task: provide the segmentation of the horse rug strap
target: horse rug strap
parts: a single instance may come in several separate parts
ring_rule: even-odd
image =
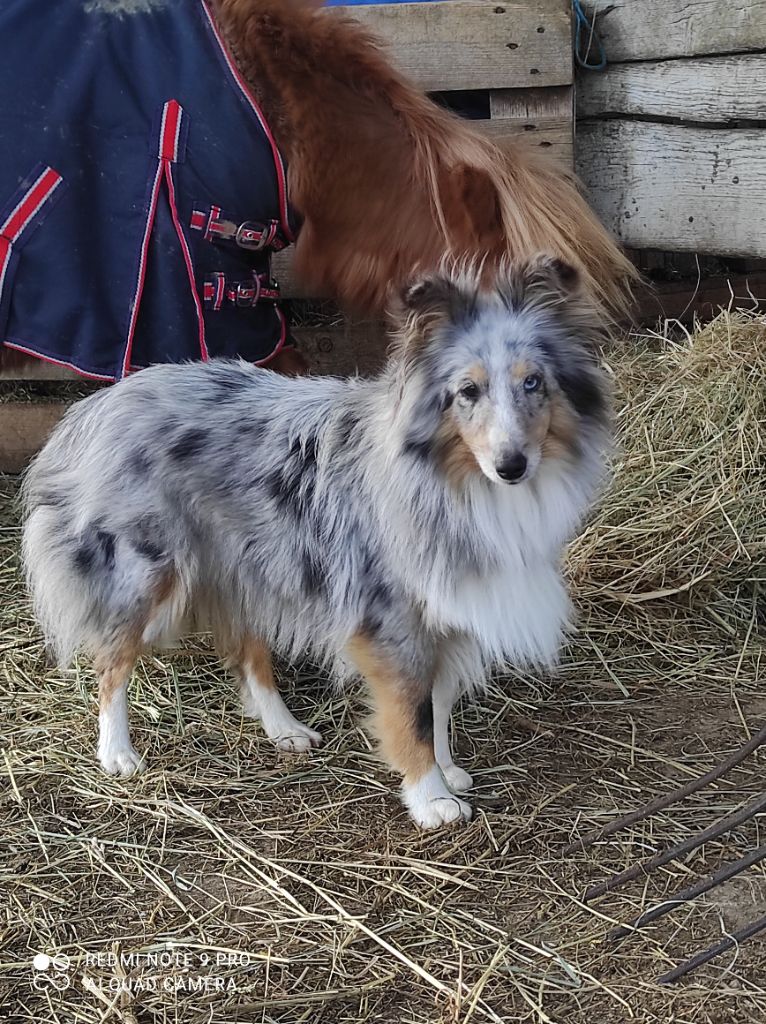
[[[262,112],[240,76],[203,0],[152,0],[131,6],[112,0],[6,0],[0,7],[0,30],[11,43],[0,66],[0,90],[15,99],[0,110],[0,135],[6,143],[0,152],[0,343],[103,380],[113,380],[150,363],[237,355],[257,363],[268,361],[287,341],[287,327],[270,269],[271,254],[293,241],[284,163]]]

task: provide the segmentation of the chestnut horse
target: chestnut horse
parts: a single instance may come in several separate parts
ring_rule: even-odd
[[[489,266],[507,254],[524,260],[544,250],[579,268],[587,291],[606,315],[625,314],[636,272],[585,203],[575,177],[521,141],[505,150],[485,138],[468,122],[437,106],[392,66],[381,44],[351,17],[312,0],[217,0],[214,14],[244,76],[265,111],[288,162],[288,192],[303,221],[295,252],[295,271],[314,293],[332,296],[342,304],[366,311],[383,309],[390,289],[404,283],[416,271],[432,269],[446,257],[486,258]]]

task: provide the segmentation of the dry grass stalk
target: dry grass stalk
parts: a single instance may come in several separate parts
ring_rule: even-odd
[[[0,485],[0,674],[2,678],[0,1000],[7,1021],[229,1024],[235,1021],[412,1024],[481,1021],[717,1024],[766,1020],[766,946],[759,938],[698,971],[688,983],[667,990],[653,981],[676,963],[764,912],[766,883],[761,865],[695,904],[679,908],[617,950],[602,941],[609,929],[760,842],[759,819],[610,896],[609,910],[582,902],[585,886],[668,843],[681,840],[762,790],[763,764],[758,753],[707,790],[569,859],[559,855],[569,841],[712,767],[766,717],[763,628],[766,321],[726,313],[689,338],[634,337],[609,359],[619,386],[622,435],[617,478],[600,511],[571,552],[570,569],[581,612],[579,627],[555,680],[516,674],[495,683],[484,703],[463,708],[459,725],[462,755],[478,779],[476,821],[466,828],[427,836],[414,831],[390,790],[392,782],[371,751],[356,698],[336,695],[308,665],[289,670],[290,702],[304,720],[321,728],[329,743],[308,761],[283,760],[239,714],[235,694],[204,641],[143,661],[133,685],[136,740],[149,755],[150,771],[134,782],[104,778],[94,764],[95,707],[91,672],[82,665],[63,671],[49,667],[27,608],[17,564],[18,527],[11,479]],[[30,960],[39,951],[63,951],[72,958],[72,984],[65,992],[34,990]],[[168,968],[123,968],[132,991],[114,996],[120,970],[86,958],[115,951],[144,958],[169,950],[178,960]],[[188,978],[221,977],[225,991],[189,991]],[[138,991],[137,983],[159,977],[157,991]],[[249,967],[225,958],[249,953]]]

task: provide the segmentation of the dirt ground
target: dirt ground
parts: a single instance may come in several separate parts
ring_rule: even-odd
[[[102,776],[94,761],[97,712],[88,666],[50,668],[28,610],[18,566],[19,530],[15,479],[0,480],[0,845],[0,1017],[7,1022],[229,1024],[236,1022],[438,1024],[492,1021],[538,1024],[762,1024],[766,1019],[766,938],[754,939],[669,988],[656,984],[661,973],[766,911],[766,875],[761,864],[617,944],[606,940],[609,930],[766,841],[759,818],[675,862],[588,905],[582,899],[587,885],[694,833],[762,791],[765,755],[758,752],[716,784],[582,853],[562,854],[570,840],[713,767],[766,721],[762,600],[750,570],[730,591],[676,587],[674,594],[631,603],[588,576],[602,536],[584,540],[572,570],[580,622],[556,678],[521,676],[497,680],[482,701],[462,707],[457,724],[461,760],[476,778],[473,823],[427,835],[413,829],[364,730],[364,708],[357,694],[336,694],[307,664],[282,671],[289,705],[326,739],[322,749],[300,760],[280,755],[239,712],[234,688],[203,641],[143,660],[132,688],[133,735],[150,763],[146,774],[127,782]],[[596,522],[591,530],[629,529],[613,519]]]

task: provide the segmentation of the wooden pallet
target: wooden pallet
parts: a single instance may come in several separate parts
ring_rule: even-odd
[[[604,74],[584,73],[578,82],[577,167],[598,213],[625,245],[632,247],[759,258],[766,258],[766,0],[635,0],[616,4],[606,0],[591,0],[609,64]]]
[[[434,3],[361,6],[349,11],[386,42],[392,60],[427,92],[438,93],[438,101],[454,107],[456,97],[469,93],[486,116],[473,123],[501,146],[521,136],[571,167],[573,159],[573,78],[570,0],[449,0]],[[378,321],[347,320],[330,327],[299,328],[294,331],[313,371],[343,374],[374,371],[383,362],[386,342],[384,325]],[[24,402],[0,403],[0,471],[16,472],[41,445],[65,409],[65,402]],[[15,364],[0,372],[0,381],[72,381],[74,374],[35,360]],[[308,298],[293,274],[289,251],[275,260],[275,273],[285,298]]]
[[[67,404],[63,401],[39,402],[19,402],[0,403],[0,472],[17,473],[21,471],[35,452],[41,447],[66,410]]]

